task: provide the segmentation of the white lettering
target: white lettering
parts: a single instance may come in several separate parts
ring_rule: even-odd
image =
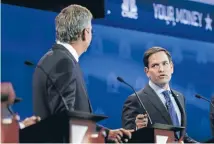
[[[181,18],[181,12],[177,7],[176,9],[176,22],[179,22]]]
[[[154,2],[153,4],[154,14],[154,16],[157,20],[158,16],[158,4],[157,6]]]
[[[138,18],[138,14],[137,13],[125,12],[127,11],[122,11],[122,16],[125,17],[136,19]]]
[[[174,11],[174,7],[170,6],[168,6],[167,9],[167,19],[166,23],[169,24],[170,22],[171,20],[174,26],[176,23],[175,24]]]
[[[123,0],[123,2],[121,6],[122,10],[121,15],[124,17],[126,17],[134,19],[138,19],[138,12],[137,14],[138,9],[136,3],[136,1],[134,0]]]
[[[171,22],[174,27],[177,24],[175,23],[180,23],[185,25],[189,25],[197,27],[202,27],[202,23],[203,15],[202,13],[196,11],[192,11],[185,9],[174,8],[173,6],[166,6],[161,4],[157,4],[153,3],[154,17],[155,19],[164,20],[165,20],[167,25]]]
[[[199,25],[201,28],[202,26],[202,21],[203,13],[198,13]]]
[[[196,11],[191,11],[184,9],[180,9],[180,11],[177,7],[176,9],[176,22],[179,22],[186,25],[191,25],[197,27],[201,27],[202,25],[202,18],[203,14]]]
[[[190,19],[189,11],[185,9],[181,9],[181,17],[180,22],[184,24],[188,25],[191,23],[187,20]]]
[[[197,15],[198,17],[198,12],[194,11],[192,13],[192,25],[198,27],[199,25],[199,23],[197,23],[197,17],[198,19]]]

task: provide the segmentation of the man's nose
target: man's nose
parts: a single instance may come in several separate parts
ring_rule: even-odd
[[[163,72],[164,70],[164,69],[163,65],[159,65],[159,72]]]

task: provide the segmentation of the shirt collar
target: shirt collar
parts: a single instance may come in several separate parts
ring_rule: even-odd
[[[155,84],[150,80],[149,83],[149,85],[157,94],[161,94],[166,90],[162,88]],[[169,87],[166,89],[170,91],[170,87]]]
[[[74,57],[77,62],[79,61],[79,57],[76,51],[70,44],[61,42],[59,41],[57,41],[57,44],[63,45]]]

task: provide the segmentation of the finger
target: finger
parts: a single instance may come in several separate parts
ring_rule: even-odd
[[[38,122],[42,120],[41,119],[38,115],[37,117],[37,120]]]
[[[25,118],[24,121],[28,121],[29,119],[30,118]]]
[[[122,142],[121,139],[120,135],[117,135],[116,138],[120,144]]]
[[[114,142],[119,144],[119,141],[116,139],[113,140]]]
[[[38,118],[36,116],[32,116],[31,118],[30,116],[30,119],[35,120]]]
[[[118,135],[121,137],[123,137],[123,133],[120,129],[118,132]]]
[[[129,137],[130,140],[131,138],[131,132],[127,130],[123,129],[120,130],[124,133],[122,134],[124,134]]]

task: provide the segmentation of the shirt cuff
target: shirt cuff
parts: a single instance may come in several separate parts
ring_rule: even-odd
[[[26,128],[25,127],[25,125],[21,122],[19,122],[19,125],[20,129]]]

